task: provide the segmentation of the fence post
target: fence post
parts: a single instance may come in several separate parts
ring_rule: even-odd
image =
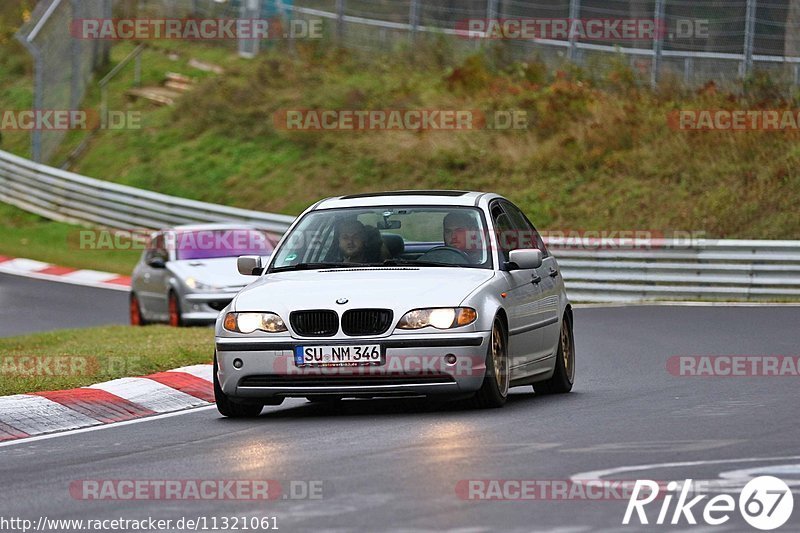
[[[684,57],[684,85],[689,86],[693,75],[693,57]]]
[[[744,60],[741,69],[741,73],[743,78],[748,76],[751,73],[753,60],[753,52],[755,31],[756,0],[747,0],[746,9],[745,31],[744,52]]]
[[[81,69],[81,53],[82,41],[74,36],[70,39],[71,53],[71,68],[70,109],[76,109],[80,103]],[[70,5],[70,20],[76,20],[82,18],[82,14],[80,11],[80,0],[71,0]],[[94,68],[94,56],[93,58],[92,65]]]
[[[666,0],[656,0],[654,13],[654,17],[657,28],[656,34],[653,43],[653,55],[651,69],[651,87],[655,89],[658,83],[660,73],[662,57],[664,32],[665,25],[665,4]]]
[[[44,68],[41,50],[25,36],[17,34],[18,39],[28,51],[34,59],[34,91],[33,106],[34,110],[41,110],[43,106],[44,74]],[[42,130],[39,128],[34,128],[31,134],[31,159],[37,163],[42,163]]]
[[[345,0],[336,0],[337,39],[340,45],[344,44],[343,43],[344,33],[344,22],[345,4]]]
[[[486,16],[489,21],[493,20],[498,18],[497,5],[497,0],[487,0],[487,5]]]
[[[260,39],[248,39],[238,38],[239,56],[245,58],[253,58],[258,54],[260,47]],[[259,0],[243,0],[239,9],[241,19],[256,19],[260,17],[261,6]]]
[[[419,0],[410,0],[409,17],[409,24],[411,28],[411,33],[412,39],[415,39],[418,30],[419,22]]]
[[[569,9],[569,21],[568,27],[571,29],[573,25],[573,21],[577,20],[580,16],[580,0],[570,0]],[[569,43],[568,56],[570,61],[575,62],[577,58],[576,36],[574,32],[570,31],[569,38]]]

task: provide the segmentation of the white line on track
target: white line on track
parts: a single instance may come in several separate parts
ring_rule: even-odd
[[[163,419],[217,408],[213,405],[207,406],[197,407],[180,411],[147,417],[140,418],[132,420],[108,424],[83,428],[61,432],[15,440],[4,442],[0,442],[0,448],[31,443],[37,441],[69,436],[95,431],[114,428],[129,425]]]
[[[120,291],[126,292],[130,292],[130,287],[122,285],[107,283],[67,276],[62,276],[32,272],[23,272],[2,267],[6,263],[0,263],[0,273],[22,277],[26,278],[37,279],[68,284]],[[47,268],[46,264],[43,268]]]

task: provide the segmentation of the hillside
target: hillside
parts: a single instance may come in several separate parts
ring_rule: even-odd
[[[712,237],[745,238],[800,238],[800,218],[795,215],[800,195],[798,132],[688,132],[669,129],[666,116],[676,109],[795,108],[798,99],[786,99],[766,76],[747,81],[743,96],[726,93],[712,84],[691,93],[667,79],[656,93],[640,85],[622,59],[599,74],[568,66],[555,72],[533,58],[527,63],[510,62],[501,46],[465,55],[452,51],[446,41],[434,40],[390,53],[367,56],[321,44],[299,44],[292,52],[276,47],[253,60],[241,60],[230,50],[171,42],[181,59],[151,49],[144,57],[145,81],[155,81],[170,69],[201,79],[198,88],[174,107],[157,108],[140,102],[128,108],[144,111],[142,129],[100,132],[71,169],[92,176],[182,196],[255,209],[295,214],[322,196],[382,189],[419,188],[460,188],[498,191],[519,203],[542,229],[693,231]],[[274,127],[274,113],[289,109],[428,109],[525,111],[530,126],[525,131],[287,131]],[[186,69],[188,57],[209,57],[226,68],[225,75],[215,76]],[[111,104],[126,107],[121,81]],[[117,62],[133,45],[124,44],[114,49]]]

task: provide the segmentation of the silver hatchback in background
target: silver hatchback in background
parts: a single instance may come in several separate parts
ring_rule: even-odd
[[[192,324],[209,324],[215,321],[220,310],[226,307],[237,293],[254,279],[238,273],[236,267],[237,256],[256,255],[267,259],[272,252],[276,241],[275,237],[254,227],[240,224],[200,224],[179,226],[154,233],[133,272],[130,299],[130,321],[132,325],[143,325],[153,322],[165,322],[175,327]]]

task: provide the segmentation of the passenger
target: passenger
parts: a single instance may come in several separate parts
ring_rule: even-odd
[[[335,230],[335,238],[338,245],[339,256],[338,260],[345,263],[380,263],[390,256],[377,228],[366,226],[357,220],[353,219],[348,219],[339,223]]]

